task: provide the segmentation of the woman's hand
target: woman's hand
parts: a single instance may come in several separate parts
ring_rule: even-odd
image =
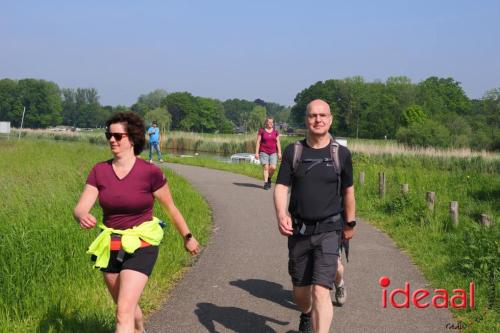
[[[282,161],[280,160],[282,160],[282,155],[279,151],[278,156],[278,160]]]
[[[255,159],[259,160],[259,153],[256,153],[255,155]]]
[[[188,239],[185,239],[184,244],[185,249],[192,255],[196,255],[200,253],[200,247],[198,241],[193,237],[192,237]]]
[[[94,228],[97,222],[96,218],[91,214],[89,213],[87,213],[77,218],[81,227],[85,229],[90,229]]]

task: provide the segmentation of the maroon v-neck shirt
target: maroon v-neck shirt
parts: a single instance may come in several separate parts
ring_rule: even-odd
[[[158,167],[137,157],[134,165],[129,173],[120,180],[112,167],[112,160],[98,163],[94,166],[87,178],[87,184],[96,187],[99,192],[99,203],[103,210],[104,220],[104,224],[109,227],[116,229],[127,229],[152,219],[154,200],[153,192],[165,185],[167,181],[164,174]]]

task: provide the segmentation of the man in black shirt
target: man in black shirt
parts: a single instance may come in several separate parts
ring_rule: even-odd
[[[353,238],[355,223],[355,201],[353,184],[351,155],[348,149],[342,146],[338,146],[339,173],[332,154],[331,138],[328,132],[332,124],[332,117],[329,106],[325,101],[317,99],[309,103],[306,110],[306,124],[308,131],[306,139],[302,141],[302,152],[300,162],[294,167],[294,156],[295,144],[291,144],[285,149],[275,188],[274,198],[279,230],[281,234],[288,237],[289,259],[289,273],[292,277],[294,301],[302,311],[299,332],[312,332],[311,323],[315,333],[328,333],[334,315],[330,294],[336,275],[340,240]],[[288,215],[286,210],[288,187],[292,185]]]

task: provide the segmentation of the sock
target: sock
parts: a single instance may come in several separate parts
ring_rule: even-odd
[[[311,317],[311,312],[307,313],[303,313],[302,311],[301,316],[307,317]]]

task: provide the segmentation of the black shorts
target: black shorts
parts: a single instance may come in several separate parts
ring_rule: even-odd
[[[294,286],[307,286],[317,284],[332,289],[335,280],[337,269],[337,262],[339,255],[339,241],[341,240],[342,230],[304,236],[302,235],[293,235],[288,238],[289,260],[289,272]]]
[[[159,250],[159,246],[148,246],[146,247],[139,248],[132,254],[125,253],[125,255],[122,262],[118,261],[117,258],[119,251],[110,251],[110,258],[109,262],[108,267],[99,269],[102,271],[109,273],[119,273],[121,270],[128,269],[140,272],[148,276],[150,276],[158,256]]]

